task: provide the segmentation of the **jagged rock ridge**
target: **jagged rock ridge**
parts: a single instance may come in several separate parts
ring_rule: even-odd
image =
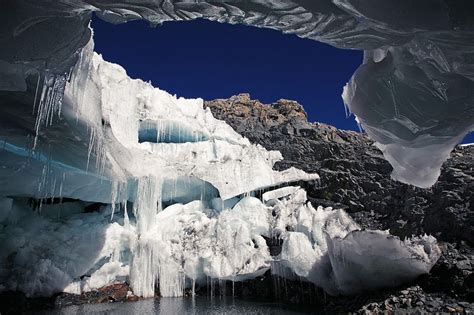
[[[365,134],[341,130],[327,124],[307,122],[307,115],[302,106],[295,101],[279,100],[271,104],[264,104],[257,100],[252,100],[249,94],[240,94],[226,99],[218,99],[204,102],[210,108],[214,116],[225,121],[239,133],[268,149],[281,151],[284,159],[274,166],[280,170],[293,166],[298,167],[308,172],[318,172],[321,177],[321,187],[305,187],[308,191],[308,199],[317,204],[344,208],[364,228],[390,229],[391,233],[403,237],[426,233],[434,235],[442,242],[443,255],[432,271],[431,275],[418,280],[427,292],[441,292],[472,301],[474,297],[474,252],[472,248],[474,244],[474,146],[458,146],[453,152],[450,158],[443,166],[439,182],[431,189],[423,189],[393,181],[390,177],[391,165],[383,159],[382,154]]]

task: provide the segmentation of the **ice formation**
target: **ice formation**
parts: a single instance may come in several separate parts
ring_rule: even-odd
[[[316,284],[332,294],[350,294],[364,290],[396,285],[429,271],[440,254],[434,238],[426,236],[402,240],[380,231],[363,231],[344,211],[311,206],[302,188],[286,185],[291,182],[317,180],[318,176],[293,169],[278,173],[271,168],[281,155],[251,144],[202,107],[202,100],[178,99],[142,81],[130,79],[121,67],[106,62],[93,52],[89,23],[92,11],[113,24],[141,18],[155,25],[164,21],[200,18],[272,28],[342,47],[366,50],[364,61],[344,90],[343,98],[362,126],[376,142],[394,168],[393,178],[423,187],[432,185],[438,176],[440,166],[456,143],[474,126],[472,72],[473,22],[463,5],[445,1],[418,1],[416,5],[388,0],[365,4],[356,0],[286,1],[148,1],[123,3],[61,0],[54,3],[23,0],[2,2],[0,37],[0,103],[0,224],[0,290],[20,290],[30,296],[49,295],[61,291],[80,293],[118,281],[129,280],[136,295],[153,296],[157,286],[162,296],[179,296],[184,289],[211,279],[242,281],[270,271],[284,277],[298,277]],[[278,238],[283,240],[281,253],[271,257],[265,239]]]
[[[93,51],[92,40],[79,53],[77,63],[65,82],[52,83],[49,76],[33,75],[36,88],[21,92],[4,92],[3,96],[0,158],[2,166],[0,170],[0,290],[19,290],[30,296],[47,295],[63,291],[77,293],[99,288],[118,281],[129,281],[136,296],[153,297],[157,288],[162,296],[182,296],[185,288],[215,280],[242,281],[262,275],[268,271],[284,277],[298,277],[316,284],[332,294],[350,294],[363,290],[395,285],[429,271],[441,253],[433,237],[426,236],[403,241],[384,232],[360,230],[356,223],[342,210],[315,208],[307,201],[305,190],[290,183],[319,180],[319,176],[293,168],[280,172],[273,170],[273,165],[281,158],[281,154],[250,143],[224,122],[215,119],[209,109],[203,109],[203,100],[177,98],[145,82],[129,78],[122,67],[105,61]],[[283,240],[282,253],[272,257],[265,239],[278,238]],[[36,116],[31,114],[32,105],[38,102],[43,106],[35,108]]]
[[[356,116],[362,127],[377,144],[393,167],[393,179],[427,188],[437,181],[440,167],[456,144],[474,127],[473,94],[474,69],[473,64],[474,22],[472,6],[469,1],[421,0],[416,2],[381,0],[362,1],[354,0],[307,0],[191,1],[168,0],[164,1],[83,1],[61,0],[53,2],[23,0],[2,2],[0,37],[0,70],[2,75],[0,90],[14,93],[36,88],[37,92],[28,102],[37,104],[41,111],[36,123],[34,143],[41,136],[42,130],[61,110],[61,93],[72,67],[84,60],[80,50],[90,41],[91,31],[88,27],[92,13],[111,23],[121,23],[142,18],[154,26],[166,21],[202,18],[229,23],[238,23],[274,29],[330,44],[340,48],[365,50],[364,61],[344,89],[343,97],[348,109]],[[192,130],[183,125],[183,131],[190,137]],[[171,121],[164,129],[173,129]]]

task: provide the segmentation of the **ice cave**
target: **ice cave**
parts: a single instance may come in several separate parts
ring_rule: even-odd
[[[342,91],[344,102],[393,168],[391,179],[426,189],[436,184],[442,165],[462,138],[474,128],[474,19],[468,1],[426,0],[413,2],[384,0],[194,1],[157,0],[135,1],[59,1],[7,0],[0,3],[0,245],[0,292],[19,291],[31,298],[64,292],[78,295],[124,281],[130,284],[129,295],[146,298],[156,296],[177,297],[213,281],[237,283],[256,279],[264,274],[311,283],[333,297],[398,286],[429,272],[442,254],[435,235],[413,235],[403,239],[381,230],[362,228],[345,210],[318,204],[308,199],[305,187],[326,185],[319,175],[293,167],[278,171],[274,165],[283,159],[282,154],[251,142],[205,107],[202,99],[180,99],[140,79],[131,79],[120,65],[110,63],[94,51],[94,37],[90,22],[92,13],[111,24],[143,19],[154,26],[170,20],[182,21],[199,18],[275,29],[345,49],[364,50],[364,60]],[[281,242],[281,252],[271,253],[271,242]]]

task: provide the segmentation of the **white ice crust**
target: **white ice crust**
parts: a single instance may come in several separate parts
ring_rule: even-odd
[[[239,281],[255,278],[270,269],[273,274],[313,282],[331,294],[354,294],[362,291],[399,285],[429,271],[441,254],[435,239],[430,236],[416,237],[403,241],[387,232],[360,230],[356,223],[343,211],[320,207],[316,209],[306,202],[304,190],[299,189],[292,194],[278,199],[271,199],[266,203],[254,197],[244,197],[232,208],[217,212],[209,208],[201,201],[172,205],[153,215],[153,225],[145,232],[139,234],[137,225],[123,218],[110,222],[110,205],[98,213],[75,213],[57,221],[58,206],[43,205],[44,214],[39,216],[23,205],[15,204],[16,208],[3,223],[9,224],[0,234],[4,247],[0,259],[3,267],[0,271],[3,289],[20,290],[31,296],[48,295],[62,291],[77,293],[100,288],[118,281],[130,280],[135,294],[146,297],[154,296],[157,285],[162,296],[182,296],[184,288],[206,283],[211,279]],[[263,237],[278,237],[283,239],[282,253],[273,258]],[[63,207],[72,208],[75,204],[63,204]],[[13,257],[10,265],[6,262]]]
[[[79,60],[65,88],[64,99],[58,105],[56,78],[46,85],[39,97],[43,108],[36,120],[20,122],[37,128],[38,136],[33,142],[33,149],[17,134],[2,133],[0,200],[0,290],[20,290],[29,296],[48,295],[61,291],[80,293],[121,281],[130,281],[134,294],[145,297],[153,297],[158,286],[162,296],[181,296],[186,288],[212,279],[242,281],[260,276],[269,270],[276,275],[301,278],[321,286],[330,294],[350,294],[364,290],[396,285],[429,271],[440,255],[435,239],[429,235],[403,241],[381,231],[364,231],[342,210],[312,206],[307,200],[305,191],[298,186],[287,186],[290,182],[319,180],[319,176],[293,168],[280,172],[272,170],[274,163],[281,159],[281,154],[250,143],[224,122],[214,118],[201,99],[177,98],[141,80],[129,78],[122,67],[105,61],[93,51],[91,41],[81,53]],[[281,254],[272,257],[265,239],[281,238],[283,242]],[[140,131],[151,138],[171,140],[164,142],[139,141]]]
[[[364,59],[344,89],[343,98],[349,112],[353,113],[360,125],[379,146],[394,169],[393,179],[421,187],[430,187],[436,182],[441,165],[448,157],[450,152],[474,127],[474,18],[463,5],[456,1],[419,1],[414,5],[408,1],[381,0],[372,2],[356,0],[256,0],[186,1],[178,0],[156,1],[147,0],[107,1],[90,0],[86,1],[66,0],[49,1],[31,0],[5,2],[0,13],[0,21],[4,21],[0,33],[0,90],[19,93],[33,89],[39,84],[54,88],[45,94],[48,101],[63,97],[64,84],[72,66],[84,60],[79,52],[91,40],[92,30],[88,27],[93,13],[107,22],[118,23],[141,19],[155,26],[168,21],[177,21],[201,18],[224,23],[241,24],[274,29],[341,48],[364,50]],[[38,104],[42,111],[60,111],[55,102],[46,101]],[[50,115],[43,115],[34,128],[36,135],[49,121]],[[133,103],[157,97],[158,92],[144,92]],[[113,99],[115,94],[127,94],[122,90],[114,90],[113,94],[105,97]],[[129,131],[134,128],[134,117],[129,117],[132,121]],[[1,98],[2,102],[12,102],[11,98]],[[114,72],[118,75],[123,71],[117,68]],[[136,83],[134,89],[146,83]],[[123,85],[112,80],[111,84]],[[100,89],[100,85],[89,87]]]

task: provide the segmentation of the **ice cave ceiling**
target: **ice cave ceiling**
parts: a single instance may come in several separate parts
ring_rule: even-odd
[[[327,43],[340,48],[365,50],[364,61],[345,88],[343,95],[346,104],[372,139],[376,141],[394,168],[393,179],[427,188],[436,182],[441,166],[454,146],[474,127],[474,13],[473,4],[468,1],[434,0],[422,0],[414,2],[383,0],[312,0],[186,1],[157,0],[141,1],[11,1],[2,1],[0,37],[0,67],[2,75],[0,89],[4,91],[23,91],[36,83],[30,77],[37,72],[67,76],[77,61],[81,48],[87,44],[92,34],[88,26],[93,12],[103,19],[112,23],[121,23],[142,18],[155,26],[165,21],[203,18],[228,23],[237,23],[270,28]]]

